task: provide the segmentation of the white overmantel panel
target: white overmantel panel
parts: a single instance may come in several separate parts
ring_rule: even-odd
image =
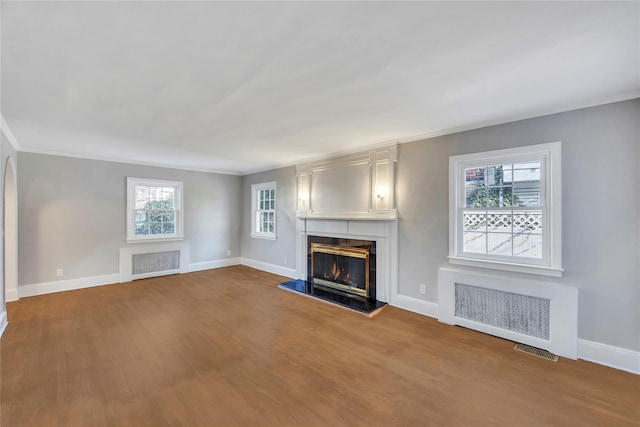
[[[339,219],[396,219],[395,182],[395,168],[397,160],[397,145],[393,145],[354,154],[304,163],[296,166],[298,196],[297,217],[302,218]]]

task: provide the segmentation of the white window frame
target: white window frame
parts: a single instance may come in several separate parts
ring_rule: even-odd
[[[251,187],[252,206],[251,211],[251,237],[255,238],[273,240],[277,240],[277,194],[276,181],[254,184]],[[258,199],[259,193],[264,190],[274,190],[275,197],[274,202],[274,207],[273,211],[274,215],[274,228],[273,232],[260,232],[257,228],[257,215],[260,210],[258,206]]]
[[[170,241],[183,240],[184,236],[183,231],[183,182],[127,177],[127,234],[126,239],[127,243],[144,243],[160,241]],[[175,229],[173,234],[149,235],[139,236],[135,235],[135,186],[141,186],[168,187],[174,188]]]
[[[561,142],[547,143],[507,149],[453,156],[449,157],[449,254],[448,259],[450,263],[502,270],[558,277],[562,277],[562,237],[561,222],[562,218],[561,177]],[[463,217],[462,212],[465,207],[465,169],[477,168],[499,164],[535,161],[541,161],[541,204],[543,222],[542,247],[542,259],[484,254],[476,254],[463,251],[462,226]]]

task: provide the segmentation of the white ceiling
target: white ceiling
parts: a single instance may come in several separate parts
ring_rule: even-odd
[[[640,96],[640,2],[154,2],[2,2],[1,110],[22,150],[244,174],[326,155],[389,142],[408,140]]]

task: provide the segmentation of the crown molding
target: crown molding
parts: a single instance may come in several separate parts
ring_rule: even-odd
[[[21,148],[15,137],[9,127],[6,121],[4,116],[0,113],[0,127],[2,131],[5,135],[10,143],[14,148],[17,151],[21,151]]]

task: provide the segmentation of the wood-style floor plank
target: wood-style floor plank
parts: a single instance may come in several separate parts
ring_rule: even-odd
[[[285,278],[239,266],[28,298],[7,304],[10,323],[1,341],[1,426],[25,426],[423,426],[513,425],[518,426],[579,425],[640,426],[640,376],[586,362],[561,359],[557,364],[512,350],[512,343],[477,332],[441,324],[436,320],[391,307],[371,318],[275,288]]]

